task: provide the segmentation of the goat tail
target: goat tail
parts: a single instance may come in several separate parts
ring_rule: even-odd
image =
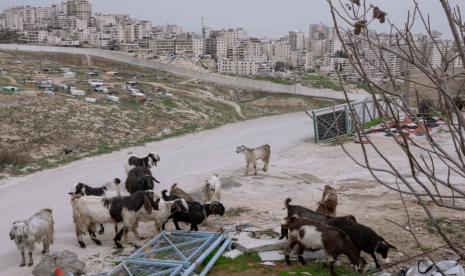
[[[163,200],[168,201],[169,201],[169,196],[166,194],[167,192],[166,188],[165,190],[164,190],[161,192]]]
[[[175,188],[178,184],[179,183],[174,183],[171,187],[171,189]]]
[[[293,200],[291,198],[287,198],[285,201],[285,207],[288,208],[289,208],[290,204],[290,202]]]
[[[113,182],[114,182],[115,185],[117,185],[121,184],[121,180],[119,178],[115,178]]]
[[[40,211],[42,211],[47,212],[51,214],[52,214],[53,211],[51,210],[53,209],[45,208]]]
[[[152,180],[159,184],[160,183],[156,178],[152,176]]]

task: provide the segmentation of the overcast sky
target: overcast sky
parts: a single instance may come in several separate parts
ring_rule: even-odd
[[[201,18],[205,17],[207,26],[211,28],[218,28],[241,27],[247,29],[251,36],[262,37],[266,36],[275,38],[287,35],[289,30],[301,30],[308,33],[308,24],[321,22],[329,24],[331,22],[327,4],[325,0],[91,0],[94,12],[113,13],[124,13],[138,19],[150,20],[155,24],[163,24],[168,23],[181,25],[188,31],[195,31],[200,32]],[[405,18],[410,7],[411,0],[370,0],[386,10],[392,20],[399,23]],[[436,29],[446,35],[447,26],[444,14],[440,8],[439,0],[419,0],[423,9],[431,14],[431,20]],[[26,5],[45,6],[59,2],[55,0],[0,0],[0,10],[15,5]],[[451,4],[460,4],[465,15],[465,0],[449,0]]]

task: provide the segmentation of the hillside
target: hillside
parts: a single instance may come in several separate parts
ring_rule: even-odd
[[[54,166],[87,156],[108,152],[112,150],[164,138],[215,127],[225,124],[256,117],[293,112],[332,105],[335,101],[283,94],[270,94],[259,91],[249,91],[181,78],[168,73],[115,62],[93,57],[61,54],[13,52],[0,52],[0,87],[10,86],[19,87],[19,92],[0,91],[0,172],[11,174],[20,174]],[[145,101],[135,98],[124,88],[126,81],[137,81],[136,88],[145,95]],[[108,88],[108,94],[93,91],[88,79],[100,79]],[[48,80],[55,94],[47,97],[38,85],[44,84],[44,80]],[[86,92],[85,96],[70,95],[69,86]],[[118,103],[107,100],[109,94],[120,98]],[[75,76],[64,76],[65,71],[74,72]],[[96,103],[85,102],[85,98],[95,99]]]

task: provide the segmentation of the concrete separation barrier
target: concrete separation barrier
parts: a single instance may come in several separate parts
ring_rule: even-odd
[[[227,86],[237,87],[238,88],[258,90],[273,93],[283,93],[339,100],[345,100],[344,93],[340,91],[335,91],[327,89],[321,89],[302,86],[298,84],[294,85],[287,85],[265,81],[246,78],[227,76],[215,73],[198,71],[169,64],[161,63],[156,61],[134,57],[125,53],[100,49],[88,48],[76,48],[32,45],[12,44],[0,44],[0,50],[13,50],[35,52],[48,52],[86,55],[100,57],[116,61],[145,67],[168,72],[173,74]],[[357,101],[365,98],[367,94],[353,93],[348,94],[350,101]]]

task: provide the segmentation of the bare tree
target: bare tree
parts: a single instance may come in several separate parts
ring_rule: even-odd
[[[440,40],[432,25],[429,15],[421,10],[417,0],[412,0],[413,8],[409,11],[404,25],[399,26],[390,21],[388,15],[383,9],[364,0],[327,0],[330,9],[336,32],[351,65],[368,87],[368,91],[379,114],[393,119],[394,125],[388,125],[385,120],[380,121],[391,135],[392,139],[409,164],[407,170],[385,155],[375,142],[364,134],[364,127],[354,108],[350,108],[350,115],[363,152],[363,157],[360,161],[343,147],[344,151],[359,165],[369,170],[370,174],[382,185],[403,195],[413,195],[417,200],[438,232],[452,250],[465,260],[465,250],[454,242],[443,229],[426,203],[431,201],[438,206],[460,212],[465,211],[465,139],[464,135],[465,119],[459,107],[461,102],[460,98],[465,90],[465,24],[459,7],[452,7],[447,0],[440,0],[442,10],[450,28],[452,39],[447,41]],[[426,143],[420,143],[404,132],[399,113],[409,118],[419,126],[424,134]],[[446,127],[444,133],[446,142],[440,141],[428,132],[428,125],[435,114],[440,115],[444,120]],[[389,34],[382,37],[369,30],[376,24],[386,24],[390,30]],[[424,35],[423,40],[428,43],[428,47],[421,47],[413,30],[421,28]],[[395,59],[403,64],[404,73],[393,72],[391,59]],[[419,72],[427,81],[418,81],[408,77],[408,72]],[[408,105],[412,99],[418,104],[421,114]],[[411,88],[410,95],[402,94],[401,86]],[[374,78],[372,73],[373,69],[383,77],[384,81]],[[440,57],[440,63],[430,62],[433,54]],[[396,185],[386,180],[386,174],[396,179]],[[374,165],[373,159],[378,160],[378,165]],[[342,81],[344,75],[338,74]]]

